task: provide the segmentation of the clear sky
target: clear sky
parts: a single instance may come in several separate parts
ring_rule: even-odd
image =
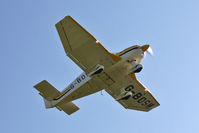
[[[198,84],[199,80],[199,57],[198,53],[199,47],[199,0],[122,0],[56,0],[0,0],[0,59],[1,63],[0,68],[0,77],[1,89],[0,96],[1,100],[0,115],[0,133],[38,133],[42,132],[49,133],[120,133],[122,132],[135,133],[195,133],[199,133],[199,100],[198,96],[199,90]],[[109,95],[103,90],[103,97],[100,92],[78,100],[74,101],[81,109],[69,117],[63,112],[53,109],[46,110],[42,99],[33,86],[42,80],[47,80],[58,89],[62,90],[83,71],[66,56],[55,27],[56,23],[67,15],[70,15],[92,34],[111,52],[117,52],[136,44],[151,44],[154,52],[154,57],[147,56],[142,63],[145,68],[137,75],[139,80],[148,88],[157,99],[161,105],[149,112],[142,112],[131,110],[126,110]]]

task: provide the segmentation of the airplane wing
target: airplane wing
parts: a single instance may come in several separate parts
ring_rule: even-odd
[[[99,41],[98,41],[87,31],[71,17],[70,16],[66,16],[66,17],[56,24],[56,27],[61,40],[66,53],[82,70],[86,72],[90,72],[93,68],[95,68],[97,64],[103,65],[106,69],[106,67],[111,65],[120,60],[120,57],[109,52],[101,45]]]
[[[114,98],[117,99],[117,98],[120,94],[126,90],[127,91],[131,90],[130,91],[132,92],[132,96],[125,100],[126,99],[117,101],[124,107],[128,109],[132,109],[136,110],[145,111],[147,112],[156,107],[160,105],[158,102],[152,95],[137,79],[135,75],[136,74],[130,74],[132,75],[126,77],[121,81],[118,83],[117,83],[111,87],[105,90]]]

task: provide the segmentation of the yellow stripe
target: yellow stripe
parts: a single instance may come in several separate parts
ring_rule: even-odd
[[[86,30],[77,22],[70,16],[66,16],[67,19],[67,17],[71,19],[83,30],[88,34],[95,40],[96,40],[96,43],[100,45],[111,57],[115,62],[119,62],[117,61],[122,60],[120,59],[122,58],[117,55],[115,55],[111,53],[105,48],[104,47],[98,40],[97,42],[97,39],[91,34]]]
[[[117,55],[111,53],[105,48],[104,47],[99,41],[96,41],[96,43],[100,45],[111,57],[115,62],[117,62],[121,60],[121,57]]]
[[[145,92],[147,92],[154,100],[155,102],[156,100],[157,106],[160,105],[159,103],[154,97],[151,93],[151,92],[146,89],[137,79],[135,74],[133,73],[134,74],[130,74],[130,77],[136,81],[138,85],[142,87],[143,89],[144,87]]]

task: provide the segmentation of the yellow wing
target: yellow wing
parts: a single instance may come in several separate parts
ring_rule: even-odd
[[[149,111],[154,108],[160,105],[158,102],[146,88],[137,80],[135,74],[131,74],[130,76],[124,77],[124,79],[118,83],[114,85],[106,90],[110,95],[116,99],[120,94],[126,90],[130,90],[132,92],[132,96],[131,96],[127,99],[117,101],[121,104],[121,105],[128,109],[131,109],[143,111]]]
[[[120,60],[120,57],[109,52],[88,32],[71,17],[70,16],[66,16],[66,17],[56,24],[56,27],[66,53],[83,71],[89,72],[94,68],[95,68],[97,64],[103,65],[106,69],[106,67],[111,65]]]

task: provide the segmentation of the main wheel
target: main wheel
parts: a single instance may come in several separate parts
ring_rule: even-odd
[[[140,63],[139,65],[138,63],[137,68],[134,72],[135,73],[139,73],[143,68],[143,67]]]

